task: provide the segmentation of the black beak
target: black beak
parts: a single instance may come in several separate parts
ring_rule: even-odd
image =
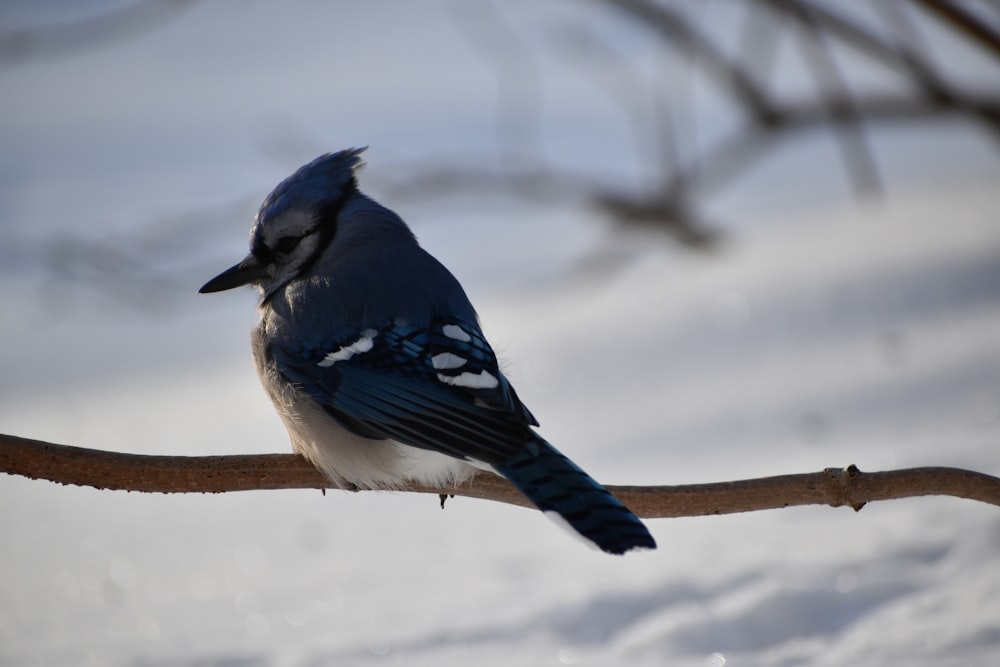
[[[258,282],[269,275],[267,266],[261,263],[252,253],[239,263],[231,267],[209,281],[199,289],[199,293],[210,293],[223,291]]]

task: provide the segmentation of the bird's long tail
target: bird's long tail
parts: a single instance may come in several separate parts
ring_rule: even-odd
[[[556,513],[584,538],[607,553],[622,554],[634,548],[654,549],[657,545],[644,524],[616,498],[575,464],[544,440],[536,436],[520,453],[495,468],[545,513]]]

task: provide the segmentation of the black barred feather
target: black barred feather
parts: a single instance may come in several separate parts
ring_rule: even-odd
[[[656,543],[642,522],[614,496],[565,456],[537,435],[520,453],[496,469],[544,512],[554,512],[563,518],[575,531],[607,553],[622,554],[634,548],[656,549]]]

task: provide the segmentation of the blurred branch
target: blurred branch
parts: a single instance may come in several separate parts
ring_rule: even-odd
[[[888,30],[905,35],[892,43],[873,32],[827,8],[815,3],[804,3],[799,0],[757,0],[798,21],[807,21],[855,49],[858,53],[895,69],[903,80],[916,86],[924,95],[913,101],[917,106],[926,105],[929,116],[943,111],[965,114],[984,123],[994,131],[1000,130],[1000,111],[994,106],[984,106],[976,103],[975,95],[953,90],[928,62],[927,50],[918,43],[908,14],[900,7],[891,3],[873,5],[877,9],[881,9],[890,14],[883,22]],[[858,108],[863,111],[864,103],[858,102]],[[808,9],[803,9],[803,4],[808,4]]]
[[[959,32],[964,34],[972,41],[979,44],[996,58],[1000,58],[1000,34],[973,14],[958,6],[950,0],[917,0],[917,3]]]
[[[864,473],[852,465],[844,469],[830,468],[819,472],[715,483],[671,486],[606,486],[641,518],[667,518],[735,513],[804,505],[848,506],[857,510],[872,501],[931,495],[953,496],[1000,506],[1000,478],[969,470],[931,467]],[[101,489],[167,493],[215,493],[235,491],[301,488],[326,489],[331,485],[305,458],[295,454],[280,454],[189,457],[128,454],[72,447],[0,434],[0,471],[15,475]],[[437,487],[412,484],[397,491],[464,496],[530,507],[530,503],[504,479],[481,472],[465,485]]]
[[[553,42],[551,48],[572,47],[567,59],[589,77],[614,80],[617,85],[606,86],[608,100],[627,111],[637,159],[653,162],[644,172],[664,175],[651,185],[622,183],[612,173],[584,177],[543,158],[536,68],[530,67],[531,90],[516,86],[525,68],[519,56],[513,66],[494,54],[489,60],[498,80],[500,124],[508,130],[526,122],[540,125],[506,135],[535,138],[537,155],[522,140],[510,160],[511,147],[502,146],[499,171],[461,164],[436,171],[423,165],[406,191],[431,197],[474,184],[533,200],[554,200],[574,195],[625,228],[652,229],[670,236],[684,247],[701,251],[714,249],[722,238],[701,212],[705,201],[763,162],[783,142],[808,131],[833,130],[848,175],[859,195],[883,194],[876,151],[869,139],[872,123],[971,121],[986,129],[993,140],[1000,141],[1000,88],[960,85],[958,68],[950,62],[935,63],[933,57],[939,41],[921,39],[920,28],[934,23],[949,30],[952,37],[994,59],[1000,56],[1000,37],[985,8],[970,8],[945,0],[875,3],[867,14],[840,5],[806,0],[755,0],[743,4],[743,29],[735,43],[701,5],[660,0],[597,0],[638,33],[650,34],[667,57],[657,75],[669,80],[669,68],[681,63],[723,95],[737,115],[737,125],[701,139],[693,129],[701,110],[685,107],[686,130],[678,131],[678,120],[658,91],[656,74],[645,88],[622,84],[637,81],[628,59],[602,44],[601,25],[583,20],[575,34],[587,40]],[[813,96],[787,92],[778,65],[796,57],[778,48],[788,34],[799,39],[804,64],[819,93]],[[477,43],[502,43],[509,28],[494,9],[491,20],[476,22]],[[894,80],[874,90],[858,72],[877,71]],[[672,133],[685,138],[691,149],[685,156],[672,141],[654,140]],[[525,104],[533,111],[526,116],[518,110]],[[618,33],[609,30],[609,43]]]
[[[772,102],[743,68],[741,62],[728,57],[699,31],[682,18],[679,12],[650,0],[602,0],[607,4],[628,15],[660,34],[666,44],[696,56],[697,65],[709,76],[730,92],[736,101],[747,109],[762,123],[771,116]]]
[[[848,174],[853,176],[856,191],[860,194],[881,194],[881,181],[873,154],[864,135],[861,119],[844,77],[838,67],[825,36],[811,16],[807,8],[803,6],[799,12],[800,21],[808,28],[800,41],[806,62],[813,72],[813,78],[828,115],[828,121],[836,133],[840,143]],[[824,101],[830,97],[841,100],[841,105],[831,105]]]

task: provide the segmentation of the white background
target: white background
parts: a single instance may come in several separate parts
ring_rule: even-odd
[[[854,464],[866,470],[942,464],[1000,473],[1000,168],[994,138],[971,124],[905,126],[873,135],[888,193],[881,202],[852,200],[835,144],[823,133],[778,148],[751,174],[700,205],[725,240],[713,254],[691,253],[655,233],[626,232],[575,200],[545,206],[491,193],[417,192],[396,186],[447,163],[497,167],[496,155],[532,145],[553,163],[633,191],[656,179],[625,115],[586,69],[551,47],[568,21],[590,27],[649,79],[663,74],[664,95],[689,85],[647,36],[588,6],[518,3],[477,7],[519,39],[511,77],[489,56],[488,31],[462,3],[215,3],[164,6],[148,28],[77,44],[54,29],[42,43],[6,40],[0,71],[0,276],[0,432],[76,445],[131,452],[196,455],[287,451],[287,438],[256,381],[247,343],[255,315],[251,291],[199,297],[197,287],[244,255],[250,221],[260,199],[293,169],[324,151],[369,144],[361,186],[409,220],[422,242],[463,281],[519,394],[541,420],[543,435],[604,483],[659,484],[717,481]],[[619,559],[587,550],[535,512],[467,499],[453,499],[442,512],[428,495],[291,491],[179,496],[95,491],[6,476],[0,479],[0,664],[165,666],[464,665],[964,665],[1000,663],[1000,517],[996,508],[947,497],[876,503],[861,511],[815,507],[734,516],[649,521],[660,549]],[[54,26],[104,10],[7,2],[3,30]],[[986,61],[943,40],[937,55],[973,82],[998,83]],[[727,123],[724,108],[706,97],[699,133]],[[527,99],[521,132],[505,127],[504,102]],[[600,272],[605,255],[629,258]]]

